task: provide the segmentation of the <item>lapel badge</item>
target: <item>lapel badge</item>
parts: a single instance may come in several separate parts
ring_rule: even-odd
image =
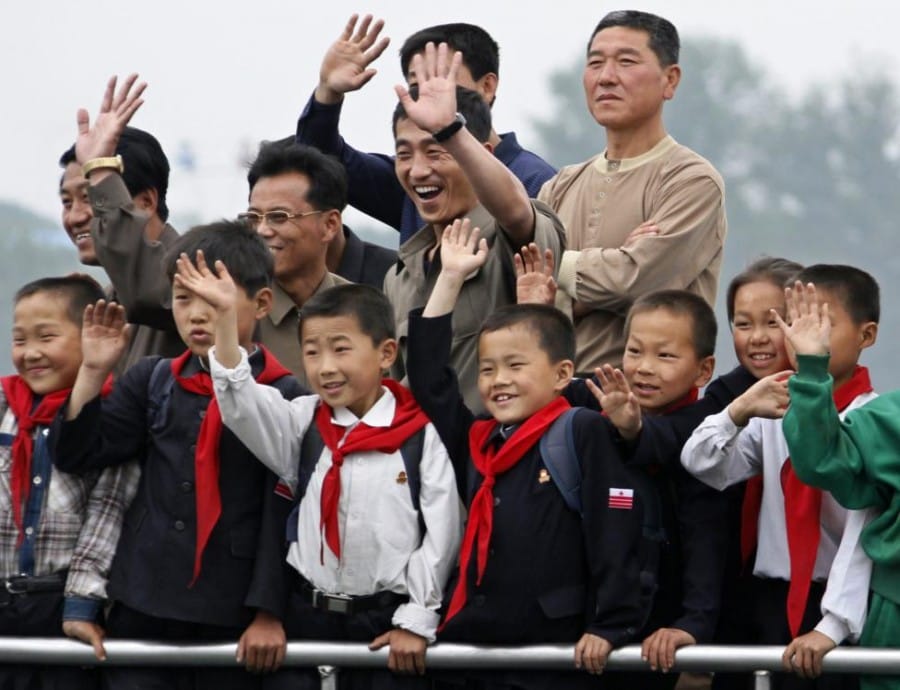
[[[400,471],[395,481],[399,484],[406,484],[408,479],[405,471]]]
[[[538,478],[538,482],[542,484],[549,482],[551,480],[551,476],[546,468],[542,468],[539,472]]]

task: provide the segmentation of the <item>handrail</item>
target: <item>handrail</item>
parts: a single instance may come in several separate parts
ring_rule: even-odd
[[[20,638],[0,637],[0,663],[41,663],[58,665],[227,666],[235,664],[236,643],[226,643],[177,645],[135,640],[106,640],[107,661],[98,663],[90,646],[63,638]],[[542,645],[522,647],[487,647],[446,643],[428,648],[426,665],[435,669],[462,668],[573,669],[573,645]],[[695,645],[677,651],[674,671],[782,671],[782,646],[737,646]],[[385,667],[389,650],[371,651],[362,643],[312,642],[288,642],[285,664],[290,666]],[[827,653],[823,663],[824,672],[832,673],[900,674],[900,649],[839,648]],[[640,646],[632,645],[613,651],[607,665],[608,669],[634,671],[649,669],[640,658]]]

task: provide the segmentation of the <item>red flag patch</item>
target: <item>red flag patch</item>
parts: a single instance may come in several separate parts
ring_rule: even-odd
[[[634,490],[623,488],[609,488],[609,496],[608,507],[612,509],[620,509],[629,510],[633,508],[633,504]]]

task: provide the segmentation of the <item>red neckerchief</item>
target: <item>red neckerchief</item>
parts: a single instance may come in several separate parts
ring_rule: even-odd
[[[798,634],[806,606],[820,538],[820,515],[822,499],[822,490],[803,484],[795,473],[788,457],[782,468],[781,474],[790,561],[790,572],[791,576],[787,600],[787,616],[792,638]],[[867,368],[857,365],[851,378],[833,392],[835,406],[840,413],[858,397],[873,390]]]
[[[564,397],[558,397],[526,420],[498,450],[487,441],[498,424],[494,419],[475,421],[470,428],[469,435],[470,456],[476,469],[484,478],[470,505],[467,523],[460,554],[460,566],[458,582],[449,605],[442,628],[464,607],[467,597],[467,573],[473,550],[477,540],[477,575],[476,584],[480,584],[485,570],[492,530],[494,498],[492,490],[497,476],[514,467],[530,448],[535,446],[553,422],[571,406]]]
[[[389,454],[396,452],[407,440],[425,426],[429,421],[407,388],[392,380],[385,379],[381,382],[394,396],[396,402],[394,417],[389,427],[372,427],[360,421],[347,435],[342,444],[345,428],[333,423],[333,409],[323,402],[317,408],[315,421],[325,446],[331,451],[332,463],[323,480],[321,497],[320,532],[324,530],[324,541],[337,558],[341,556],[338,520],[338,509],[341,487],[340,473],[345,456],[355,452],[374,451]],[[320,549],[320,560],[324,563],[324,545]]]
[[[17,375],[3,377],[0,381],[9,407],[17,421],[17,432],[12,445],[12,463],[10,477],[14,522],[20,532],[17,541],[17,548],[24,538],[22,509],[29,497],[32,480],[31,473],[31,465],[33,453],[33,432],[39,426],[45,426],[51,423],[71,393],[71,387],[58,390],[44,395],[37,407],[32,411],[35,395],[23,378]],[[102,396],[108,394],[113,381],[109,376],[103,385]]]
[[[200,575],[202,556],[212,531],[221,515],[221,498],[219,486],[219,470],[220,466],[219,445],[223,425],[220,411],[210,376],[205,370],[188,377],[182,377],[180,373],[192,354],[189,349],[179,357],[171,360],[171,369],[173,376],[180,387],[189,392],[209,397],[209,403],[200,428],[195,451],[195,484],[197,523],[195,553],[192,579],[188,586],[192,587]],[[290,374],[267,349],[259,345],[264,361],[264,368],[255,379],[262,384],[268,384]]]

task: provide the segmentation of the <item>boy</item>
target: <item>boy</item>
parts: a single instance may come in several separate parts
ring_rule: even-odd
[[[54,637],[63,632],[92,644],[98,658],[104,659],[101,607],[106,596],[106,580],[128,502],[132,499],[137,479],[135,472],[125,467],[95,472],[79,477],[55,470],[51,465],[46,437],[48,426],[71,391],[82,357],[81,342],[82,316],[86,306],[103,297],[103,291],[93,279],[82,275],[37,280],[24,286],[15,295],[12,357],[18,375],[3,377],[0,393],[0,578],[0,635]],[[95,688],[94,674],[73,668],[3,666],[0,670],[0,687]]]
[[[785,662],[803,678],[813,678],[820,673],[823,654],[847,638],[858,638],[865,615],[867,587],[871,565],[858,545],[864,516],[839,506],[832,495],[813,492],[796,478],[779,420],[787,405],[787,396],[777,390],[764,396],[756,385],[721,412],[705,419],[682,450],[682,464],[701,480],[719,490],[759,474],[763,482],[753,586],[752,626],[758,644],[787,644]],[[856,365],[862,350],[874,344],[877,333],[877,284],[867,273],[848,266],[814,265],[798,273],[797,280],[820,284],[841,324],[831,332],[830,346],[833,354],[829,369],[835,380],[836,399],[842,412],[859,407],[875,397],[865,369]],[[854,679],[836,675],[815,681],[784,676],[781,687],[855,687]]]
[[[456,221],[444,231],[441,241],[441,270],[424,311],[410,313],[409,375],[414,394],[435,423],[453,461],[461,494],[466,497],[469,513],[458,575],[451,584],[439,640],[489,644],[575,643],[575,665],[595,675],[602,672],[611,649],[630,640],[645,621],[639,553],[644,505],[619,457],[606,421],[594,411],[578,410],[572,418],[572,431],[578,457],[597,461],[582,463],[579,497],[582,510],[573,510],[552,477],[539,449],[540,439],[569,406],[560,394],[573,376],[574,337],[571,324],[562,313],[546,305],[515,305],[497,311],[483,323],[478,340],[478,389],[490,416],[475,418],[463,401],[448,361],[452,310],[466,278],[485,261],[489,247],[467,221]],[[474,671],[451,675],[440,683],[489,688],[500,687],[546,688],[591,686],[592,680],[588,675],[527,671],[487,672]]]
[[[287,525],[292,537],[287,560],[295,570],[288,630],[291,638],[371,641],[372,649],[390,645],[389,670],[401,673],[423,675],[426,644],[434,640],[443,588],[459,547],[461,519],[453,469],[433,426],[405,388],[382,377],[397,355],[391,307],[384,295],[370,286],[344,284],[317,294],[304,304],[301,322],[301,346],[307,377],[316,394],[286,401],[247,377],[247,358],[239,343],[234,323],[234,287],[225,265],[215,264],[215,274],[200,260],[196,269],[181,260],[178,281],[202,295],[217,311],[216,346],[209,361],[224,423],[268,466],[295,490],[301,502]],[[341,672],[341,687],[427,687],[427,679],[395,679],[385,672]],[[309,669],[298,669],[298,687],[318,687],[318,673]],[[419,445],[418,457],[410,458],[412,443]],[[316,453],[309,444],[317,437],[321,439]]]
[[[819,284],[806,287],[798,281],[793,291],[788,290],[790,326],[780,323],[798,359],[798,372],[789,382],[791,405],[784,418],[783,429],[797,476],[811,485],[831,492],[844,507],[866,509],[878,515],[862,532],[864,550],[872,560],[871,597],[867,618],[859,642],[864,647],[884,647],[896,645],[900,623],[898,612],[897,540],[895,534],[897,522],[897,462],[900,455],[897,429],[899,395],[895,392],[885,395],[849,413],[842,422],[832,397],[833,378],[828,374],[831,331],[842,327],[840,307],[836,313],[831,301],[825,302]],[[896,676],[861,676],[860,686],[866,690],[895,688],[900,680]],[[855,317],[874,323],[878,320],[877,297],[869,302],[869,312]]]
[[[278,600],[279,558],[269,562],[261,556],[274,539],[276,555],[281,534],[260,530],[265,502],[274,500],[274,479],[221,423],[208,374],[208,352],[215,340],[216,312],[191,290],[173,283],[173,316],[187,350],[177,359],[147,358],[127,371],[102,407],[97,396],[99,385],[115,365],[127,345],[127,330],[104,303],[89,311],[82,345],[85,355],[69,400],[52,428],[50,443],[57,467],[83,473],[138,457],[143,468],[137,495],[128,513],[110,577],[110,598],[115,602],[109,617],[109,636],[165,640],[233,640],[241,637],[238,656],[253,670],[269,670],[278,664],[284,641]],[[177,257],[183,252],[195,255],[199,249],[231,266],[237,284],[238,341],[252,352],[253,374],[288,398],[300,394],[298,383],[262,348],[252,346],[253,329],[271,306],[272,257],[260,238],[242,223],[224,221],[194,228],[174,243],[166,265],[170,279],[175,275]],[[255,688],[260,679],[236,669],[198,669],[186,673],[164,668],[119,668],[106,671],[110,687],[159,686],[192,680],[202,687]],[[260,636],[270,641],[259,648]]]

